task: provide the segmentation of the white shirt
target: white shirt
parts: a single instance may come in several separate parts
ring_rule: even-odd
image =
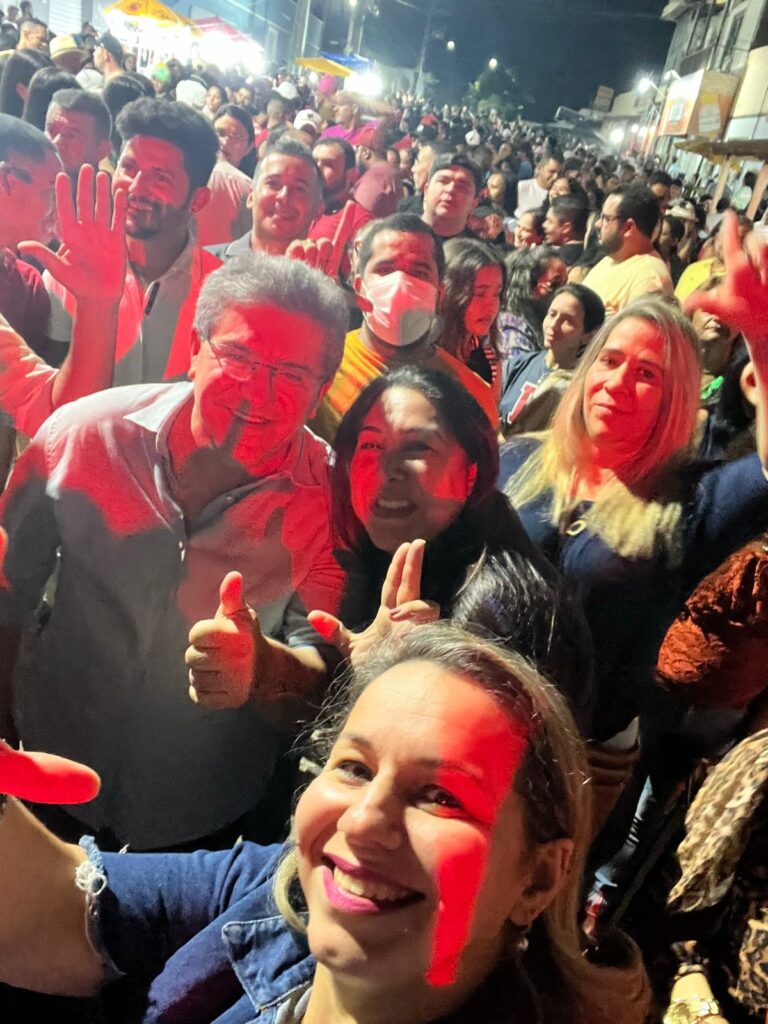
[[[243,571],[245,600],[257,611],[263,633],[294,646],[323,646],[307,622],[306,609],[319,608],[337,614],[345,575],[333,556],[327,446],[305,428],[297,433],[282,466],[268,477],[258,478],[218,496],[194,517],[184,517],[172,494],[167,440],[173,421],[192,396],[192,383],[126,387],[101,392],[60,408],[46,421],[21,458],[0,504],[0,511],[10,542],[5,568],[7,586],[0,588],[0,623],[28,628],[16,671],[14,715],[25,746],[67,756],[92,766],[103,778],[99,798],[77,809],[77,817],[96,830],[109,827],[121,841],[143,850],[177,845],[225,827],[262,799],[278,753],[278,735],[251,707],[211,712],[190,701],[184,655],[191,625],[216,613],[220,581],[233,567]],[[37,610],[57,562],[59,569],[48,615]]]
[[[539,185],[535,177],[518,182],[518,206],[515,212],[515,217],[519,219],[522,214],[531,210],[539,209],[548,197],[548,190]]]

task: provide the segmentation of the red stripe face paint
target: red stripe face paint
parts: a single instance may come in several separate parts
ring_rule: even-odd
[[[366,689],[356,703],[322,773],[308,788],[298,806],[296,820],[300,880],[309,905],[309,947],[336,980],[397,988],[405,998],[410,991],[415,999],[444,999],[445,987],[483,979],[502,951],[506,930],[527,887],[528,850],[524,834],[522,801],[514,791],[514,780],[528,743],[525,727],[512,718],[499,702],[475,682],[426,661],[409,661],[387,670]]]

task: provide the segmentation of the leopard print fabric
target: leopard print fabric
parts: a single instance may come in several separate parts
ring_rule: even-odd
[[[733,883],[735,870],[749,840],[754,816],[768,792],[768,729],[764,729],[740,743],[713,769],[690,808],[686,817],[687,835],[676,852],[683,876],[671,891],[668,901],[671,910],[685,912],[714,906],[728,893]]]
[[[676,854],[683,874],[667,899],[671,910],[685,912],[717,907],[721,916],[716,938],[718,953],[715,964],[730,997],[756,1020],[764,1021],[768,1002],[768,732],[768,728],[746,739],[713,769],[690,808],[686,819],[687,835]]]

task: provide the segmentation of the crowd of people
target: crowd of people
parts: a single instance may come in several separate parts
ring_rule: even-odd
[[[744,212],[756,182],[746,180],[713,211],[707,182],[684,182],[654,161],[627,161],[529,126],[398,96],[371,101],[327,76],[313,83],[284,71],[267,80],[168,59],[141,75],[134,56],[109,32],[53,37],[26,1],[3,17],[0,66],[0,745],[0,1003],[11,1020],[328,1024],[719,1022],[754,1024],[765,1021],[768,894],[763,851],[766,748],[764,678],[768,532],[768,245]]]

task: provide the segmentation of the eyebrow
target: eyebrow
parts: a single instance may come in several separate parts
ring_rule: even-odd
[[[439,425],[432,426],[416,427],[400,431],[408,435],[428,435],[432,437],[436,437],[444,441],[445,435],[442,429]],[[362,434],[366,432],[370,432],[379,434],[382,433],[381,428],[373,424],[366,424],[361,427],[359,433]]]
[[[437,758],[421,757],[414,762],[422,767],[454,771],[464,775],[479,784],[483,784],[485,780],[482,772],[477,768],[462,761],[448,760]],[[364,737],[353,733],[343,733],[338,739],[350,742],[370,752],[373,752],[373,744]]]
[[[663,363],[650,359],[638,358],[638,362],[651,366],[658,369],[663,369]],[[607,345],[601,350],[624,355],[623,350],[611,347]]]

